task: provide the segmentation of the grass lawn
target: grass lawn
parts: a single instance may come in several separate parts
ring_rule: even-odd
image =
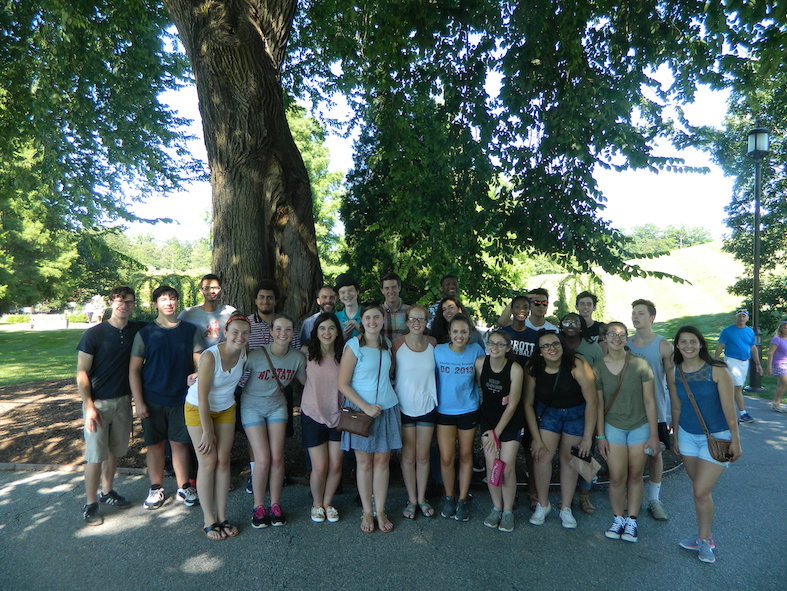
[[[60,330],[36,331],[0,331],[0,386],[44,380],[54,380],[68,378],[75,378],[77,352],[76,347],[84,331],[83,329],[64,329]]]

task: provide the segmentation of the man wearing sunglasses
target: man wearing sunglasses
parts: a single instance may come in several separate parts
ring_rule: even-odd
[[[549,306],[549,296],[548,292],[545,288],[539,287],[529,291],[526,296],[530,303],[529,315],[525,322],[525,327],[529,328],[536,331],[545,330],[558,332],[558,328],[553,324],[547,321],[545,317]],[[498,320],[499,326],[503,327],[510,326],[512,322],[512,308],[510,304],[505,307]]]

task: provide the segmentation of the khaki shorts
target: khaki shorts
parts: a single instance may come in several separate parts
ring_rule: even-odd
[[[236,405],[234,404],[230,407],[222,411],[210,412],[210,416],[214,424],[234,424],[236,419]],[[201,425],[198,406],[193,405],[189,403],[184,403],[184,410],[185,422],[187,427],[200,427]]]
[[[94,401],[94,405],[102,416],[102,424],[98,426],[95,432],[90,432],[84,428],[84,436],[86,447],[84,460],[88,463],[100,463],[106,460],[109,456],[122,457],[126,454],[129,445],[132,423],[131,396],[127,395],[121,397]],[[85,413],[85,406],[83,402],[83,418]]]

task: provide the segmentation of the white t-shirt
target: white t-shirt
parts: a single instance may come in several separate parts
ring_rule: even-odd
[[[425,352],[417,352],[410,349],[406,342],[402,342],[396,352],[396,381],[395,390],[397,394],[401,410],[404,414],[414,417],[425,415],[435,408],[437,404],[437,392],[434,353],[434,346],[428,342]]]

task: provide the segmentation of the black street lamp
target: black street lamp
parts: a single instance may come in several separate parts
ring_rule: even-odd
[[[762,187],[761,169],[763,158],[769,153],[769,132],[766,128],[758,127],[748,131],[748,155],[754,159],[755,165],[754,222],[753,279],[753,328],[755,335],[759,359],[762,360],[762,332],[760,326],[760,305],[759,301],[760,285],[760,203]],[[763,392],[761,377],[757,372],[753,358],[749,367],[749,385],[746,391]]]

